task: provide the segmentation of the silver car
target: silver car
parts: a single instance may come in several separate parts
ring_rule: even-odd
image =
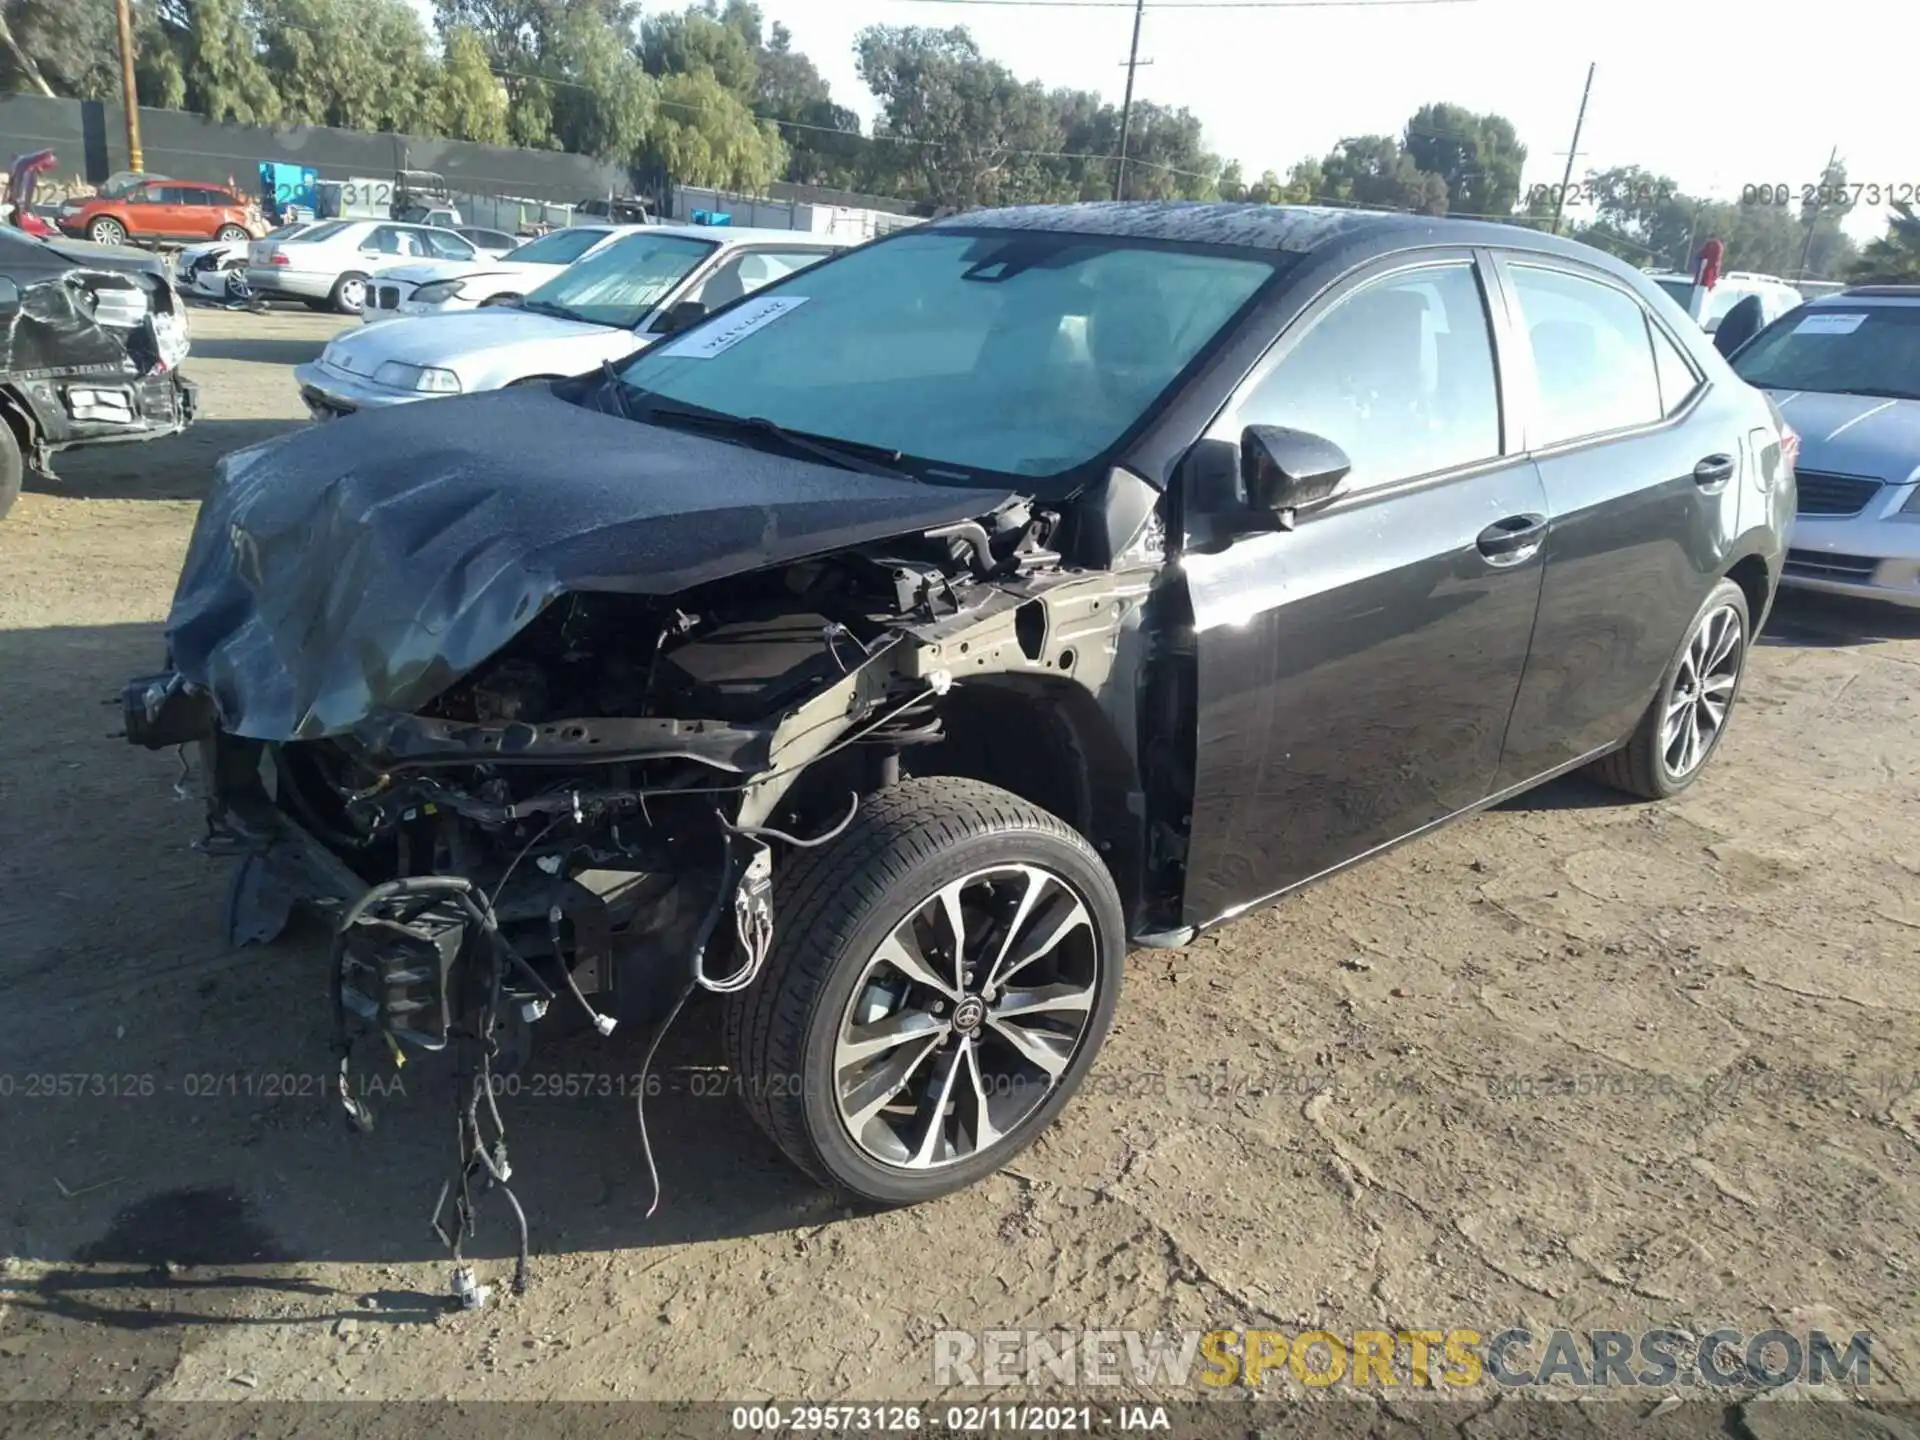
[[[578,375],[628,355],[781,277],[824,259],[850,242],[803,232],[707,226],[648,226],[594,251],[528,292],[518,304],[489,306],[465,312],[390,319],[343,334],[328,344],[319,359],[293,371],[304,402],[317,420],[357,411]]]
[[[299,299],[316,309],[330,309],[349,315],[359,315],[366,301],[368,277],[392,267],[427,258],[473,262],[481,253],[470,241],[452,231],[431,226],[379,220],[329,220],[288,239],[263,239],[249,245],[245,277],[255,297]]]
[[[1798,506],[1782,577],[1783,585],[1920,607],[1920,286],[1868,286],[1817,299],[1778,320],[1736,353],[1732,366],[1746,381],[1768,390],[1799,437]]]

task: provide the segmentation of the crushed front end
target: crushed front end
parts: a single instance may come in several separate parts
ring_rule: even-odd
[[[82,264],[51,245],[22,249],[20,242],[8,242],[0,253],[0,291],[9,291],[0,340],[0,406],[10,411],[26,441],[27,460],[37,469],[49,471],[53,453],[73,447],[155,438],[184,430],[195,417],[196,389],[179,371],[189,349],[187,321],[180,297],[155,262],[106,256]]]
[[[231,943],[268,942],[304,907],[333,927],[331,1028],[343,1106],[361,1129],[373,1123],[348,1076],[353,1059],[452,1050],[462,1071],[461,1167],[449,1190],[456,1258],[476,1186],[505,1186],[509,1171],[493,1105],[493,1070],[525,1061],[536,1024],[559,1010],[608,1035],[624,1020],[653,1021],[651,1044],[696,989],[728,994],[752,985],[774,939],[773,882],[784,857],[830,840],[917,755],[940,748],[947,693],[1019,674],[1099,689],[1151,574],[1070,569],[1055,550],[1059,516],[1015,496],[990,495],[973,520],[949,517],[981,496],[898,493],[832,469],[798,477],[848,492],[829,506],[816,491],[751,531],[755,563],[676,550],[677,575],[712,576],[681,587],[604,575],[604,524],[580,519],[548,537],[530,520],[508,540],[459,489],[486,479],[410,480],[419,524],[380,512],[415,569],[367,578],[372,508],[336,480],[303,487],[297,471],[312,441],[298,436],[230,457],[197,530],[169,624],[170,668],[129,683],[123,698],[128,739],[145,747],[196,749],[208,806],[203,850],[239,859],[227,917]],[[741,496],[720,493],[702,537],[727,533]],[[910,501],[922,523],[898,533],[878,500]],[[444,423],[438,416],[356,421],[361,430]],[[479,1295],[465,1271],[455,1287],[470,1304]],[[459,547],[460,559],[436,563],[433,546]]]

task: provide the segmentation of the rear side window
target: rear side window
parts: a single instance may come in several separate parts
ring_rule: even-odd
[[[1649,323],[1648,328],[1651,335],[1663,414],[1670,417],[1679,410],[1699,387],[1700,378],[1676,345],[1659,326]]]
[[[1539,405],[1530,442],[1535,448],[1658,421],[1665,413],[1644,311],[1637,300],[1612,286],[1577,276],[1528,266],[1514,266],[1510,272],[1535,362]]]
[[[1237,423],[1282,426],[1311,432],[1339,445],[1352,460],[1351,480],[1356,489],[1450,469],[1500,455],[1501,439],[1498,388],[1484,302],[1471,264],[1463,262],[1405,272],[1361,288],[1321,316],[1293,349],[1249,392],[1239,408]]]

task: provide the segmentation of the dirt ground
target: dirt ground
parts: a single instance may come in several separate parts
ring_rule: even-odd
[[[342,323],[310,314],[196,312],[190,373],[203,385],[204,418],[185,438],[69,457],[0,524],[0,1261],[0,1397],[50,1399],[929,1398],[935,1330],[1448,1327],[1872,1330],[1878,1393],[1920,1399],[1920,1155],[1920,616],[1788,599],[1755,654],[1738,721],[1705,779],[1677,802],[1644,807],[1571,779],[1395,852],[1179,951],[1134,956],[1118,1024],[1086,1092],[1014,1170],[942,1202],[880,1216],[847,1212],[792,1175],[719,1084],[711,1017],[695,1016],[666,1045],[667,1091],[649,1109],[666,1194],[653,1220],[629,1088],[637,1042],[570,1037],[534,1057],[534,1073],[610,1076],[584,1096],[524,1094],[507,1102],[518,1190],[533,1223],[533,1289],[476,1313],[446,1314],[447,1263],[426,1221],[452,1157],[447,1088],[428,1063],[410,1066],[371,1137],[349,1136],[318,1084],[327,1064],[323,949],[314,934],[235,954],[218,939],[228,863],[198,856],[199,803],[176,798],[177,762],[117,740],[119,686],[161,662],[160,622],[213,458],[302,419],[289,371]],[[482,1209],[485,1279],[508,1279],[510,1217]]]

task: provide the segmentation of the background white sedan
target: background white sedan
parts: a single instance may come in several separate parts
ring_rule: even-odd
[[[254,297],[300,299],[316,310],[331,308],[345,314],[360,314],[365,302],[369,277],[412,260],[429,258],[472,263],[480,253],[471,242],[451,230],[399,222],[372,220],[328,220],[285,240],[264,239],[249,245],[246,276]]]
[[[586,224],[567,227],[529,241],[495,261],[476,263],[435,260],[402,265],[382,272],[370,287],[362,318],[366,323],[402,316],[441,314],[521,299],[573,263],[595,252],[619,236],[642,227],[610,224]]]
[[[851,242],[834,237],[790,231],[671,225],[634,227],[527,294],[523,301],[444,316],[401,317],[345,331],[326,346],[318,360],[294,369],[302,398],[315,418],[581,375],[604,361],[617,361],[792,272],[823,260]]]

